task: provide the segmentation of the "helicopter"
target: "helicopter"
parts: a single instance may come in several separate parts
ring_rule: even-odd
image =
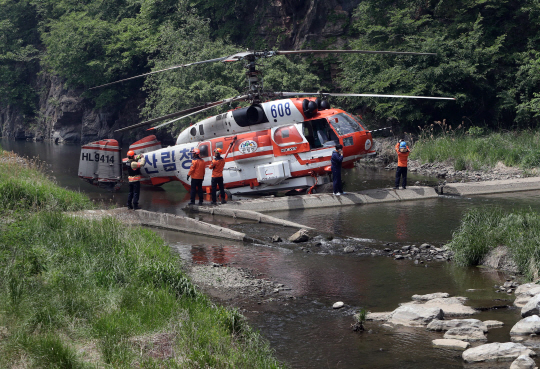
[[[330,159],[335,146],[340,143],[343,147],[343,169],[352,168],[358,159],[374,154],[372,132],[366,128],[361,118],[343,110],[331,107],[329,97],[366,97],[456,100],[450,97],[314,92],[283,92],[265,91],[261,73],[257,68],[257,60],[279,55],[336,53],[412,55],[437,55],[432,53],[356,50],[319,50],[247,51],[223,57],[174,66],[94,87],[92,89],[102,88],[118,83],[159,73],[206,63],[221,62],[226,63],[244,61],[248,86],[244,94],[194,107],[132,125],[115,131],[120,132],[167,121],[147,129],[151,131],[208,110],[241,101],[248,102],[250,106],[238,108],[204,119],[184,129],[179,135],[174,146],[164,148],[154,135],[150,135],[130,145],[128,149],[145,156],[146,163],[141,170],[144,184],[159,186],[168,182],[179,181],[188,191],[191,187],[187,176],[191,163],[193,149],[198,148],[206,166],[206,172],[203,187],[207,194],[212,190],[210,186],[212,153],[218,148],[225,152],[224,184],[228,194],[266,194],[280,191],[304,189],[311,194],[330,182]],[[120,156],[121,150],[116,139],[106,139],[83,145],[81,152],[78,177],[100,186],[117,189],[123,182]]]

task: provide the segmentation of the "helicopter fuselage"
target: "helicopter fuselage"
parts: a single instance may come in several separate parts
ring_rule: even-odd
[[[158,185],[171,181],[180,181],[186,189],[191,188],[187,176],[192,161],[191,152],[197,146],[207,167],[203,186],[206,192],[210,192],[211,180],[211,171],[208,167],[212,160],[213,153],[216,148],[221,148],[223,153],[227,152],[225,168],[223,172],[225,187],[233,192],[249,193],[270,192],[272,188],[281,189],[307,187],[325,182],[316,178],[328,175],[332,152],[336,144],[342,143],[344,157],[343,168],[351,168],[354,162],[360,158],[373,154],[371,133],[362,126],[358,119],[340,109],[327,109],[317,111],[309,117],[302,113],[302,99],[285,99],[265,103],[247,108],[238,109],[206,119],[185,129],[180,135],[175,146],[145,152],[146,164],[142,169],[143,183]],[[156,141],[148,140],[139,141],[129,147],[137,153],[155,147]]]

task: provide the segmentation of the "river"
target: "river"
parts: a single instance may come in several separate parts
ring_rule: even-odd
[[[256,246],[164,231],[158,231],[183,258],[190,262],[213,262],[250,268],[257,274],[291,288],[293,299],[269,301],[259,304],[248,299],[232,302],[243,309],[251,325],[268,339],[278,358],[294,368],[463,368],[461,352],[433,348],[430,340],[443,337],[441,333],[429,332],[421,328],[387,328],[378,323],[368,322],[364,333],[354,333],[349,326],[353,323],[351,314],[361,307],[374,312],[394,310],[401,302],[410,301],[413,294],[444,292],[469,298],[469,305],[480,307],[511,304],[513,296],[494,292],[494,285],[504,282],[505,275],[478,268],[462,268],[446,262],[432,262],[416,265],[410,260],[397,261],[390,258],[308,253],[281,247]],[[469,198],[444,197],[428,200],[327,209],[280,212],[271,214],[344,237],[353,237],[371,247],[383,247],[386,242],[415,245],[427,242],[440,245],[448,241],[458,226],[463,213],[471,208],[500,206],[506,209],[538,208],[540,204],[540,191]],[[36,156],[50,165],[48,169],[61,186],[87,193],[92,199],[122,206],[127,196],[126,187],[113,194],[77,179],[79,147],[75,145],[55,145],[47,143],[17,142],[1,140],[2,148],[30,157]],[[182,208],[187,202],[187,193],[179,183],[169,183],[157,189],[142,188],[141,206],[148,210],[183,214]],[[393,172],[355,168],[345,175],[346,191],[392,186]],[[473,317],[482,320],[494,319],[505,322],[504,328],[489,330],[488,342],[509,341],[509,330],[520,318],[518,309],[485,310]],[[264,228],[243,224],[238,226],[255,234],[264,232]],[[434,183],[433,179],[410,175],[411,182]],[[342,300],[347,306],[340,310],[332,310],[331,305]]]

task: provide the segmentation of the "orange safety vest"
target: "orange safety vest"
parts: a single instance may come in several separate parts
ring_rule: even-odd
[[[194,179],[204,179],[205,171],[205,162],[200,158],[196,159],[193,159],[192,162],[190,169],[188,173],[189,176]]]
[[[407,151],[405,152],[401,152],[399,149],[399,145],[401,144],[397,143],[395,147],[398,157],[398,167],[407,167],[408,161],[408,157],[410,153],[409,147],[407,145]]]
[[[212,169],[212,178],[223,177],[223,170],[225,165],[225,161],[222,157],[221,159],[214,159],[211,164],[209,168]]]

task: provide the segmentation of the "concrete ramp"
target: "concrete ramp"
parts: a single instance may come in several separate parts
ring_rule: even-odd
[[[428,187],[412,186],[405,190],[383,189],[374,189],[337,196],[330,194],[317,194],[297,196],[276,197],[272,198],[267,197],[263,198],[258,198],[250,200],[232,201],[224,205],[219,206],[219,209],[240,210],[247,210],[257,212],[265,212],[289,210],[310,209],[314,209],[326,207],[339,207],[344,206],[405,201],[436,198],[439,196],[433,187]]]
[[[497,180],[481,182],[450,183],[441,187],[441,194],[450,195],[466,196],[494,194],[498,193],[540,190],[540,177],[530,177],[528,178],[523,178],[504,180]]]

